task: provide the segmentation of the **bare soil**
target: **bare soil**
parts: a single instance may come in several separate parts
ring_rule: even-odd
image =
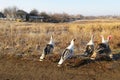
[[[56,55],[48,56],[46,58],[43,62],[37,61],[39,60],[39,56],[32,56],[28,58],[16,57],[15,55],[14,57],[4,56],[0,58],[0,80],[119,80],[120,78],[120,53],[116,53],[118,54],[114,54],[114,56],[116,60],[113,61],[105,59],[95,60],[97,61],[92,61],[88,59],[82,59],[77,57],[67,60],[61,67],[57,67],[57,63],[59,59],[60,56]]]

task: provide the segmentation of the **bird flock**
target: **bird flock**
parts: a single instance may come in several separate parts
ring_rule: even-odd
[[[92,60],[93,60],[97,59],[100,55],[104,54],[109,57],[109,58],[113,60],[113,53],[112,55],[111,51],[109,44],[110,39],[111,41],[112,36],[110,35],[108,36],[106,40],[105,40],[103,35],[101,35],[101,41],[102,39],[101,44],[100,42],[97,46],[97,48],[95,48],[94,41],[94,36],[92,33],[90,41],[86,44],[86,47],[84,53],[83,52],[80,56],[88,57]],[[72,39],[69,46],[65,48],[61,55],[60,59],[58,63],[58,67],[59,67],[63,64],[65,60],[73,57],[74,55],[74,44],[76,39]],[[47,43],[44,49],[42,55],[41,53],[40,60],[38,61],[43,61],[44,60],[46,55],[53,53],[53,50],[55,46],[54,47],[54,42],[53,37],[52,35],[48,44]]]

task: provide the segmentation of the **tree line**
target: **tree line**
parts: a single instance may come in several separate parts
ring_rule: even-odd
[[[56,22],[54,23],[63,22],[68,22],[77,20],[81,20],[88,19],[86,20],[93,19],[102,19],[115,18],[120,19],[120,17],[116,16],[110,16],[112,15],[106,16],[84,16],[80,14],[75,15],[71,15],[66,13],[56,13],[52,14],[45,12],[40,12],[36,9],[32,9],[29,13],[23,10],[19,9],[16,7],[7,7],[9,8],[4,8],[4,10],[2,11],[5,17],[9,19],[18,19],[16,18],[24,19],[26,21],[36,21],[51,22]]]

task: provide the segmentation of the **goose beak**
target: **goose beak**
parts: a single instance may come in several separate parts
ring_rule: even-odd
[[[76,39],[73,39],[73,41],[76,41]]]
[[[108,38],[108,40],[112,39],[112,35],[109,35]]]

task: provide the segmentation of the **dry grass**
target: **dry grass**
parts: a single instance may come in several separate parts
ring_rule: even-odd
[[[51,60],[54,62],[49,62],[49,60],[46,61],[42,63],[36,61],[39,59],[39,56],[42,52],[45,45],[49,42],[50,36],[51,35],[53,35],[55,43],[54,55],[55,54],[61,54],[64,48],[68,45],[71,40],[71,39],[75,38],[77,39],[75,43],[75,54],[81,54],[85,48],[86,44],[90,39],[90,34],[94,32],[95,38],[95,42],[96,44],[100,42],[101,42],[100,34],[101,35],[102,34],[106,37],[111,34],[112,35],[112,39],[110,42],[111,47],[113,51],[119,50],[120,48],[120,34],[119,36],[120,28],[120,23],[119,21],[115,22],[97,22],[95,21],[91,23],[92,22],[83,23],[79,22],[69,23],[56,23],[58,24],[50,23],[33,23],[21,22],[23,23],[18,22],[0,21],[0,52],[1,50],[0,57],[0,62],[1,60],[0,67],[0,78],[6,80],[4,79],[17,80],[37,80],[41,79],[48,80],[71,80],[75,79],[77,80],[81,78],[84,80],[89,79],[87,80],[102,80],[106,77],[104,75],[102,79],[101,78],[101,76],[104,71],[104,70],[98,70],[98,72],[97,71],[97,67],[98,69],[101,64],[97,63],[93,63],[89,65],[77,68],[71,68],[73,69],[66,67],[60,68],[60,69],[56,67],[58,59],[54,60],[53,58],[59,58],[54,56]],[[23,59],[29,59],[24,61],[18,58],[20,57],[14,59],[10,59],[17,54],[25,54]],[[106,79],[112,80],[111,79],[115,79],[116,76],[112,76],[114,77],[112,78],[108,76],[107,72],[110,73],[110,71],[109,70],[105,70],[106,71],[105,75],[109,77]],[[102,66],[106,66],[109,68],[109,65],[114,64],[111,62],[107,65],[103,65],[107,63],[105,62],[104,61]],[[113,68],[111,75],[113,75],[114,71],[114,69]],[[77,62],[76,60],[76,64],[79,64],[79,58]],[[115,68],[116,73],[120,73],[116,70]],[[95,69],[92,67],[96,66],[96,68]],[[33,56],[38,56],[34,58],[33,57]],[[116,64],[119,65],[119,62]],[[100,68],[100,69],[104,69],[105,68]],[[7,56],[7,60],[5,57]],[[14,65],[14,69],[12,68]],[[49,76],[51,73],[51,77]],[[91,67],[88,69],[86,68]],[[5,55],[7,55],[6,56],[2,56]],[[98,75],[94,75],[97,74],[98,73]],[[45,63],[47,62],[48,64]]]
[[[1,49],[8,49],[8,52],[5,53],[11,52],[16,54],[17,53],[21,51],[21,52],[25,52],[25,53],[29,50],[33,51],[30,53],[34,54],[36,52],[40,52],[36,54],[41,54],[42,50],[46,43],[48,43],[51,34],[52,36],[53,34],[55,43],[55,48],[54,52],[57,53],[59,53],[68,45],[72,38],[76,38],[77,39],[75,45],[75,52],[76,54],[80,54],[84,48],[86,44],[89,40],[90,38],[90,34],[93,33],[94,33],[95,37],[95,42],[96,44],[100,42],[101,40],[100,35],[102,34],[106,37],[111,34],[112,36],[112,41],[111,39],[110,44],[113,50],[114,49],[120,49],[120,37],[119,33],[120,29],[120,24],[119,22],[111,23],[103,23],[105,22],[98,23],[98,22],[82,24],[83,23],[60,23],[56,24],[50,23],[23,23],[11,22],[5,21],[7,22],[0,21],[0,41]],[[37,49],[38,46],[41,49]],[[12,50],[13,48],[14,50],[14,51]]]

